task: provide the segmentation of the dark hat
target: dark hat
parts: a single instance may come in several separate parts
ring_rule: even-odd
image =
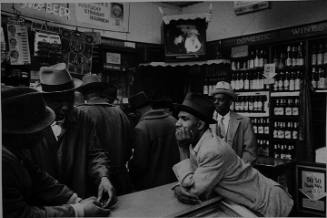
[[[41,92],[42,91],[46,93],[61,93],[66,92],[73,91],[77,88],[82,84],[82,81],[76,78],[72,78],[72,77],[68,71],[65,63],[60,63],[55,65],[49,66],[45,66],[40,68],[40,86],[42,87],[37,87],[38,89],[41,88]]]
[[[146,92],[142,91],[138,93],[130,97],[129,97],[128,101],[131,107],[131,108],[136,109],[137,109],[146,105],[150,104],[150,100],[149,99],[145,93]]]
[[[212,118],[215,107],[211,100],[206,96],[202,94],[198,93],[188,93],[185,98],[182,104],[175,104],[176,109],[179,111],[185,111],[189,113],[210,124],[212,123],[216,123],[217,121]]]
[[[84,92],[90,89],[95,88],[99,88],[103,89],[105,88],[107,84],[104,82],[102,82],[99,76],[95,74],[85,74],[82,79],[83,83],[78,89],[79,91]]]
[[[46,106],[45,102],[41,93],[34,89],[25,87],[15,87],[13,88],[8,88],[1,91],[2,105],[2,130],[4,133],[17,134],[28,134],[38,132],[42,130],[51,124],[55,119],[55,114],[53,110]]]
[[[163,97],[162,97],[158,99],[152,101],[152,106],[155,108],[172,108],[173,106],[173,102],[171,98],[165,96]]]
[[[235,97],[236,99],[237,95],[232,88],[231,84],[225,81],[221,81],[217,82],[217,83],[213,92],[213,95],[218,94],[224,94],[229,96],[234,99]]]

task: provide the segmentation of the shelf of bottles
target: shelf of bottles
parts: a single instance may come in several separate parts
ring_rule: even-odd
[[[270,122],[269,117],[252,117],[251,120],[253,127],[254,133],[256,134],[258,151],[258,155],[261,156],[266,157],[270,157],[270,139],[269,141],[270,133]]]
[[[233,103],[230,109],[242,115],[249,117],[265,117],[269,116],[269,92],[267,91],[259,91],[257,92],[236,92],[237,96]]]
[[[211,71],[207,71],[204,79],[203,92],[203,94],[210,96],[212,96],[212,94],[215,89],[215,87],[218,81],[226,80],[225,75],[222,75],[217,72],[218,71],[212,70]]]
[[[249,55],[244,57],[232,58],[231,63],[232,76],[231,81],[231,85],[235,91],[242,91],[263,90],[268,90],[269,86],[264,83],[264,78],[263,74],[264,66],[268,60],[268,50],[265,48],[254,48],[249,51]]]
[[[323,39],[322,39],[311,41],[309,44],[309,53],[310,57],[309,62],[310,70],[311,84],[314,89],[318,92],[327,92],[327,38]]]
[[[295,151],[298,138],[299,114],[299,92],[291,92],[283,96],[279,93],[271,96],[272,114],[271,120],[272,130],[272,139],[273,157],[277,159],[295,159]]]

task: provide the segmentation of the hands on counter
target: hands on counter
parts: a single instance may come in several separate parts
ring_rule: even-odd
[[[174,188],[175,195],[180,202],[187,204],[197,204],[201,202],[197,195],[193,195],[195,194],[190,193],[184,188],[181,186],[179,185]]]
[[[179,151],[180,155],[180,160],[183,160],[189,158],[189,146],[192,140],[193,135],[192,131],[185,127],[178,127],[176,130],[176,131],[175,135],[178,142]]]
[[[90,197],[80,201],[79,203],[82,207],[84,212],[84,216],[87,217],[91,217],[98,216],[102,217],[107,216],[110,214],[110,211],[111,210],[102,208],[98,201],[97,201],[96,197]]]
[[[117,198],[115,192],[115,190],[113,186],[107,177],[102,177],[98,189],[98,197],[97,201],[100,202],[102,208],[107,208],[116,203],[117,202]]]

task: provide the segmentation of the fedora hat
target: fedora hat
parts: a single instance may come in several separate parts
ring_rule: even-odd
[[[26,87],[15,87],[11,88],[6,88],[1,91],[2,105],[2,130],[4,133],[15,134],[29,134],[41,131],[52,123],[55,119],[55,115],[54,111],[47,106],[45,102],[41,93],[34,89]]]
[[[79,91],[84,92],[90,89],[95,88],[99,88],[104,89],[106,87],[107,83],[101,81],[100,77],[98,75],[94,74],[87,74],[83,76],[82,81],[83,82],[81,86],[79,87],[78,88]]]
[[[214,95],[217,94],[224,94],[229,96],[233,98],[233,99],[236,98],[237,95],[232,88],[230,83],[229,83],[225,81],[218,81],[216,85],[214,90],[212,94]]]
[[[43,92],[48,93],[59,93],[73,91],[77,88],[82,84],[82,81],[76,78],[72,78],[72,77],[68,71],[65,63],[60,63],[55,65],[49,66],[45,66],[40,68],[40,84],[37,88]]]
[[[137,109],[146,105],[150,104],[150,100],[149,99],[145,93],[146,92],[142,91],[138,93],[130,97],[129,97],[128,101],[130,105],[131,108],[136,109]]]
[[[202,120],[210,124],[212,123],[216,123],[217,121],[212,118],[215,107],[211,100],[206,96],[202,94],[196,93],[188,93],[184,99],[184,100],[182,104],[174,104],[178,112],[179,111],[185,111],[192,114]]]

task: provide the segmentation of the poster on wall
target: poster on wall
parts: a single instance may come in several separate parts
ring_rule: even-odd
[[[22,65],[29,64],[31,63],[31,59],[29,45],[28,37],[27,26],[22,23],[9,22],[7,25],[8,42],[9,46],[9,52],[10,64],[13,65]]]
[[[82,3],[70,4],[70,6],[75,8],[75,12],[76,20],[80,25],[90,27],[103,29],[120,32],[128,32],[129,12],[129,3],[115,2],[107,3]]]
[[[62,47],[64,58],[67,62],[68,67],[70,72],[76,74],[83,75],[91,72],[92,66],[92,58],[93,48],[95,44],[100,44],[100,40],[101,38],[100,33],[96,32],[80,32],[76,31],[64,30],[61,37],[62,43]]]

